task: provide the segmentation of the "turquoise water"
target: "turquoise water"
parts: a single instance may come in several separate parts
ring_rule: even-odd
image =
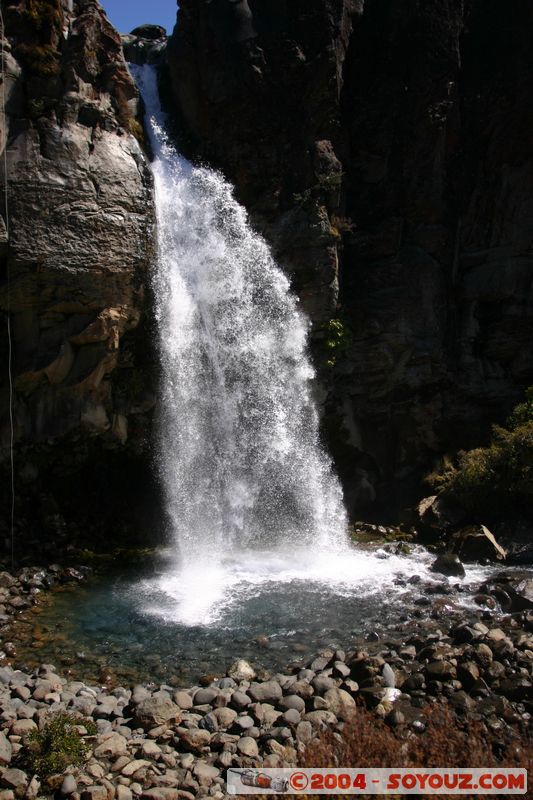
[[[197,681],[202,675],[221,675],[236,658],[246,658],[257,666],[278,672],[292,662],[306,660],[323,646],[350,648],[360,645],[370,633],[397,638],[431,616],[429,607],[419,604],[432,582],[431,603],[446,604],[443,614],[466,613],[459,600],[467,595],[439,593],[440,577],[427,572],[427,555],[422,551],[414,557],[382,556],[354,552],[352,566],[349,559],[343,558],[346,574],[339,572],[335,581],[335,562],[323,565],[323,579],[307,565],[303,568],[287,567],[253,554],[253,565],[243,559],[238,572],[234,563],[185,577],[156,564],[134,575],[106,574],[78,587],[58,593],[35,620],[41,636],[36,650],[30,640],[18,644],[19,662],[30,666],[46,662],[71,669],[73,675],[93,679],[110,670],[122,681],[150,680],[182,685]],[[464,581],[451,581],[465,585],[479,577],[473,570]],[[421,583],[409,584],[410,575],[422,575]],[[346,575],[358,566],[359,570],[350,583]]]

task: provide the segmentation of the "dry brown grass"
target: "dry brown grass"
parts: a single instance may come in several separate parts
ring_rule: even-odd
[[[493,735],[480,720],[461,720],[444,705],[425,709],[426,727],[422,733],[414,733],[404,725],[395,731],[364,708],[358,708],[346,723],[342,736],[331,731],[325,731],[315,740],[310,743],[300,760],[300,766],[308,767],[387,768],[416,767],[434,768],[451,767],[459,768],[514,767],[533,769],[533,742],[526,734],[516,732],[505,737]],[[533,798],[533,789],[529,788],[527,794],[521,797]],[[462,795],[463,798],[477,798],[481,795]],[[452,795],[438,795],[444,798]]]

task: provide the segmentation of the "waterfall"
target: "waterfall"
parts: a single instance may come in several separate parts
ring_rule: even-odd
[[[247,550],[284,550],[298,548],[335,551],[346,547],[346,523],[340,486],[319,440],[319,420],[313,396],[313,371],[307,351],[308,323],[290,289],[289,282],[274,261],[266,242],[251,228],[245,209],[235,200],[232,187],[217,171],[192,165],[176,151],[165,131],[166,120],[160,105],[155,67],[131,67],[144,99],[148,132],[154,155],[153,165],[157,217],[158,255],[153,280],[162,374],[159,423],[158,454],[172,536],[181,561],[190,563]]]

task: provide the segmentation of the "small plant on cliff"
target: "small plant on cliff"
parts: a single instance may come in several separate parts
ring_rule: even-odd
[[[338,318],[332,318],[321,327],[325,335],[323,341],[323,347],[326,355],[325,366],[329,368],[334,367],[337,362],[338,357],[348,350],[352,342],[352,337],[350,329],[342,319]]]
[[[61,772],[69,766],[79,766],[84,762],[89,752],[89,748],[78,731],[78,726],[83,725],[89,735],[96,734],[96,727],[92,720],[81,720],[72,715],[65,713],[58,713],[51,717],[40,731],[34,731],[29,737],[27,758],[29,765],[33,771],[42,777],[46,777]]]
[[[494,512],[525,507],[533,503],[533,386],[527,390],[525,400],[515,408],[508,420],[506,427],[494,426],[490,444],[486,447],[459,452],[455,460],[446,457],[437,470],[428,477],[428,482],[438,492],[448,496],[458,502],[466,509],[474,513]]]

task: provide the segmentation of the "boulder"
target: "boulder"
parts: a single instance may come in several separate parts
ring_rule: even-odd
[[[181,717],[181,709],[169,698],[154,696],[139,703],[134,710],[135,723],[147,730],[168,723],[176,723],[180,721]]]
[[[533,579],[529,578],[525,578],[525,579],[512,583],[506,586],[506,590],[510,598],[512,611],[524,611],[533,608]]]
[[[191,727],[187,729],[178,729],[177,735],[180,742],[185,750],[195,753],[201,753],[211,743],[211,733],[204,729]]]
[[[252,683],[248,691],[253,700],[257,702],[265,702],[278,701],[282,696],[282,690],[280,686],[276,681],[271,680],[260,683]]]
[[[256,673],[252,666],[245,659],[239,659],[233,663],[227,672],[228,676],[237,682],[244,681],[253,681],[256,676]]]
[[[97,758],[111,758],[114,760],[121,755],[126,755],[128,752],[127,741],[124,737],[117,733],[113,733],[113,734],[102,737],[99,739],[100,743],[94,748],[94,756]]]
[[[11,760],[13,751],[11,743],[4,733],[0,731],[0,765],[4,766],[9,764]]]
[[[215,699],[219,694],[219,690],[214,688],[201,688],[196,691],[193,698],[193,702],[195,706],[200,705],[208,705],[212,704]]]
[[[60,788],[60,792],[63,796],[67,796],[72,794],[77,791],[77,783],[74,775],[70,774],[66,774],[61,784]]]
[[[429,663],[425,669],[428,680],[446,681],[455,679],[457,676],[456,668],[449,662],[444,660],[437,660]]]
[[[15,768],[9,768],[2,771],[0,779],[0,785],[5,788],[12,789],[17,797],[21,797],[24,793],[28,784],[28,777],[26,773],[19,769]]]
[[[460,557],[464,561],[479,561],[483,559],[487,559],[493,561],[501,561],[506,559],[506,550],[498,544],[494,535],[484,524],[477,526],[470,526],[459,531],[454,537],[454,550]]]
[[[349,693],[342,689],[337,688],[333,688],[327,690],[324,696],[326,702],[329,710],[338,717],[341,717],[351,710],[354,709],[356,704],[354,698]]]
[[[441,496],[437,495],[432,495],[421,500],[416,508],[415,521],[415,526],[424,531],[435,531],[446,530],[460,523],[465,517],[465,511],[455,506]]]
[[[465,576],[465,569],[456,553],[446,553],[438,556],[431,566],[431,571],[448,576],[463,577]]]
[[[137,27],[131,31],[131,35],[138,38],[153,40],[164,39],[166,36],[166,29],[161,26],[153,24],[144,24]]]

